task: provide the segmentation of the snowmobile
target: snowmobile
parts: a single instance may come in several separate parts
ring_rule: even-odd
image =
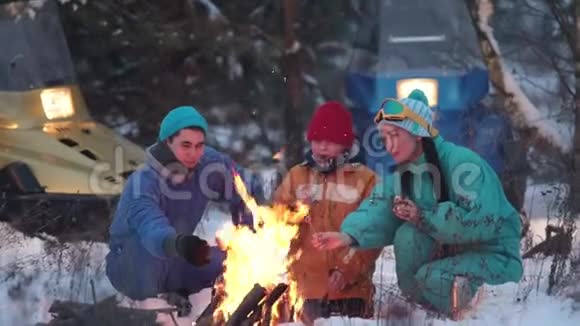
[[[66,233],[66,229],[89,232],[93,229],[104,230],[102,223],[108,224],[109,211],[122,189],[124,181],[142,162],[144,155],[143,149],[92,118],[76,80],[71,58],[55,1],[49,0],[42,5],[33,7],[28,1],[1,1],[0,6],[0,41],[3,45],[0,54],[0,188],[1,198],[0,207],[1,219],[10,223],[24,232]],[[99,234],[95,237],[101,240],[104,235]]]
[[[516,144],[517,135],[508,118],[497,109],[492,92],[487,68],[484,64],[475,31],[472,27],[465,3],[449,0],[429,2],[416,0],[408,1],[375,1],[375,19],[367,19],[367,25],[357,32],[352,44],[354,49],[345,78],[345,94],[352,104],[356,128],[366,154],[366,164],[380,174],[387,174],[394,162],[384,147],[373,122],[373,117],[384,98],[406,98],[413,89],[421,89],[426,95],[433,111],[435,126],[446,140],[470,148],[484,157],[499,175],[524,176],[517,178],[503,178],[507,197],[517,209],[521,209],[525,187],[525,151]]]

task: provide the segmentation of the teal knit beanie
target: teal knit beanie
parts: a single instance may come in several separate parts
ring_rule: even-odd
[[[163,141],[184,128],[193,127],[197,127],[203,130],[204,133],[207,133],[208,125],[204,117],[192,106],[180,106],[170,111],[165,117],[161,123],[159,134],[159,141]]]

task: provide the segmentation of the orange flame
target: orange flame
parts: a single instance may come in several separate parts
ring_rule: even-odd
[[[249,194],[240,176],[234,172],[234,183],[237,191],[254,217],[254,231],[245,226],[237,226],[229,225],[218,232],[217,237],[220,244],[228,253],[225,261],[224,284],[224,299],[215,312],[214,317],[222,316],[227,320],[240,304],[245,296],[256,283],[270,291],[279,283],[289,283],[286,278],[289,262],[288,253],[292,239],[296,237],[299,228],[298,223],[304,219],[309,212],[309,207],[301,203],[297,204],[294,210],[290,209],[285,205],[259,206]]]

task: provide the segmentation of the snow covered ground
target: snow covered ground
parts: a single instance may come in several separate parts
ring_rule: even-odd
[[[32,325],[50,320],[48,309],[53,300],[69,300],[92,302],[93,298],[90,280],[94,282],[96,299],[101,300],[116,293],[104,274],[104,260],[107,250],[106,245],[85,243],[72,244],[61,250],[50,245],[50,241],[25,237],[5,224],[0,224],[0,289],[0,325]],[[432,325],[552,325],[580,325],[580,304],[562,296],[548,296],[545,291],[550,269],[550,259],[525,260],[525,278],[518,284],[508,284],[493,287],[485,286],[482,302],[468,319],[458,322],[439,320],[432,321]],[[532,218],[532,228],[536,234],[535,242],[541,241],[548,216],[557,200],[553,185],[530,186],[526,198],[526,208]],[[396,283],[394,262],[391,248],[386,248],[377,265],[375,280],[378,285],[393,287]],[[221,224],[229,222],[228,217],[217,209],[208,209],[207,218],[195,232],[214,242],[214,234]],[[190,317],[178,319],[180,325],[190,325],[209,302],[210,290],[190,296],[194,308]],[[393,325],[381,320],[352,320],[337,317],[318,321],[319,325]],[[163,301],[153,299],[133,304],[123,300],[122,305],[132,305],[144,308],[156,308],[167,307]],[[169,315],[160,315],[157,320],[172,326]],[[420,325],[429,324],[423,321]]]

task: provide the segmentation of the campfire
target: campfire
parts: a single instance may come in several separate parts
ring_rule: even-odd
[[[235,226],[231,225],[219,231],[217,237],[219,246],[227,251],[223,281],[216,287],[213,301],[207,309],[206,314],[212,310],[212,324],[238,325],[249,318],[251,314],[255,315],[251,319],[260,321],[261,325],[268,325],[271,317],[274,322],[278,318],[276,304],[284,300],[279,300],[283,294],[291,305],[297,308],[300,304],[300,300],[296,294],[295,287],[287,278],[287,270],[292,258],[287,257],[292,239],[296,237],[299,228],[298,224],[306,217],[309,211],[309,206],[299,203],[291,209],[286,205],[259,206],[249,194],[239,174],[234,174],[236,189],[254,216],[254,224],[253,229],[246,226]]]

